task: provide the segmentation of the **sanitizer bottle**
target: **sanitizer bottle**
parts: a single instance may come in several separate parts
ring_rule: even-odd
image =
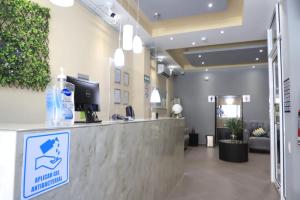
[[[47,110],[47,124],[50,126],[72,126],[74,123],[75,114],[74,105],[74,93],[75,87],[73,84],[66,82],[66,77],[63,72],[63,70],[61,67],[61,74],[57,76],[57,81],[54,83],[50,84],[47,88],[46,92]]]

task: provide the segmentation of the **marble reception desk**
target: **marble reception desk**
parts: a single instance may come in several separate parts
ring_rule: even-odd
[[[183,119],[178,119],[167,118],[156,120],[139,120],[131,122],[105,122],[101,124],[77,125],[65,128],[55,128],[51,129],[37,125],[0,125],[0,200],[17,200],[22,199],[23,169],[24,137],[29,134],[51,133],[69,130],[70,134],[69,175],[69,182],[52,190],[39,195],[33,198],[37,200],[165,200],[183,174],[184,154],[184,127],[185,123]]]

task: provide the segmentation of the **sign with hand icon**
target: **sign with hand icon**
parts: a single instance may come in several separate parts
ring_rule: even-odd
[[[64,131],[57,133],[42,133],[28,134],[24,135],[23,169],[23,172],[21,190],[22,191],[21,198],[23,200],[27,200],[53,189],[58,187],[69,182],[69,158],[70,146],[69,148],[70,140],[70,131]]]

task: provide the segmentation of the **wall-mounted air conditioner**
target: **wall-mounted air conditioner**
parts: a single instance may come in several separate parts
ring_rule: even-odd
[[[170,75],[170,70],[167,68],[169,67],[167,67],[163,64],[158,64],[157,67],[157,72],[158,74],[166,77],[169,78],[171,74]]]

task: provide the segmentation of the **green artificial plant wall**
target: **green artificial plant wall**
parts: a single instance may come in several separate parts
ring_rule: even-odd
[[[50,13],[48,8],[41,8],[38,4],[25,0],[0,0],[0,86],[5,86],[27,88],[35,90],[44,90],[50,81],[49,58],[48,38]]]

